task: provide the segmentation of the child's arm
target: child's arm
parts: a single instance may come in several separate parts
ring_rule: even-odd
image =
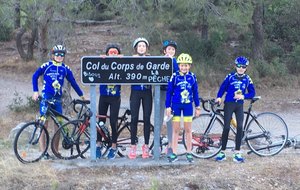
[[[66,67],[67,73],[66,77],[68,81],[69,81],[71,85],[78,95],[80,97],[83,99],[84,99],[82,90],[80,88],[75,79],[71,70],[67,65]]]
[[[249,84],[247,87],[247,93],[244,94],[244,99],[250,99],[254,97],[256,93],[254,85],[251,78],[248,76]]]
[[[39,77],[43,74],[48,65],[48,63],[45,63],[41,65],[35,72],[32,77],[33,93],[34,91],[32,98],[35,102],[37,100],[39,95],[38,82]]]
[[[228,74],[220,86],[219,90],[217,94],[217,97],[216,102],[219,104],[221,104],[222,100],[223,99],[221,99],[225,92],[226,92],[229,82],[229,76]]]

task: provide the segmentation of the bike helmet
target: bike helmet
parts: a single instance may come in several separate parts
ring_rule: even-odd
[[[248,66],[249,64],[249,62],[247,58],[242,56],[240,56],[235,59],[235,64],[237,65],[241,65]]]
[[[163,50],[164,50],[169,46],[171,46],[175,48],[176,50],[177,48],[177,43],[174,41],[170,40],[167,40],[163,41]]]
[[[113,48],[117,49],[119,54],[121,54],[121,50],[119,44],[115,43],[110,43],[108,44],[107,44],[105,52],[106,56],[108,53],[109,49]]]
[[[177,59],[177,62],[178,64],[183,63],[188,64],[192,64],[192,58],[189,54],[183,53],[179,55]]]
[[[135,48],[138,43],[141,42],[145,42],[147,47],[149,47],[149,43],[147,39],[142,37],[138,37],[140,38],[135,39],[133,43],[133,48]]]
[[[51,52],[52,54],[57,53],[66,53],[66,48],[62,45],[56,45],[52,48]]]

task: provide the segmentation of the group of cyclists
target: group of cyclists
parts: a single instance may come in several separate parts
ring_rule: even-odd
[[[162,51],[164,56],[171,57],[173,62],[173,73],[167,85],[162,85],[161,88],[160,98],[161,102],[160,115],[173,116],[171,120],[166,121],[168,142],[167,156],[169,162],[173,162],[178,161],[177,150],[181,118],[183,120],[186,137],[186,159],[189,163],[194,161],[191,153],[192,147],[192,134],[191,125],[193,116],[200,116],[200,108],[198,82],[195,73],[190,71],[193,62],[192,57],[188,54],[182,53],[176,58],[177,42],[170,40],[165,40],[162,44]],[[222,161],[226,160],[225,150],[228,139],[231,116],[235,113],[237,121],[237,130],[235,151],[233,155],[233,161],[238,162],[244,162],[240,149],[242,135],[243,113],[243,100],[254,97],[255,93],[255,89],[250,77],[245,73],[249,64],[248,59],[242,56],[235,59],[235,71],[227,75],[220,87],[216,97],[216,102],[221,104],[222,100],[222,96],[226,93],[224,102],[225,118],[224,117],[225,126],[222,136],[222,151],[216,156],[216,161]],[[56,104],[52,105],[55,110],[62,114],[62,106],[61,102],[62,94],[62,88],[65,78],[69,81],[80,98],[84,99],[83,92],[77,83],[69,66],[64,63],[64,59],[67,52],[63,45],[55,45],[51,50],[51,59],[47,62],[42,64],[35,72],[32,77],[33,93],[32,100],[37,100],[39,96],[38,78],[43,75],[43,85],[41,93],[40,111],[41,119],[45,114],[45,100],[54,98],[57,99]],[[151,157],[149,149],[150,129],[151,124],[150,121],[152,111],[153,97],[152,89],[151,85],[139,84],[131,85],[130,103],[131,117],[130,127],[131,129],[131,144],[128,159],[137,159],[137,144],[136,140],[138,119],[141,105],[142,107],[144,126],[143,130],[144,134],[144,143],[142,146],[142,153],[141,157],[144,159]],[[106,156],[109,159],[114,159],[117,154],[117,126],[119,111],[121,103],[121,85],[99,85],[99,95],[98,115],[107,115],[108,109],[110,113],[110,123],[112,134],[112,144]],[[134,56],[149,56],[149,43],[146,38],[140,37],[133,41]],[[120,45],[115,43],[109,43],[105,49],[105,56],[121,56],[121,51]],[[103,158],[102,152],[101,135],[97,134],[96,153],[96,158]],[[106,123],[106,117],[100,118],[99,121]],[[163,126],[163,117],[161,117],[160,125]]]

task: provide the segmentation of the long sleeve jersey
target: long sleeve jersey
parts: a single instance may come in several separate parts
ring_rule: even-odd
[[[50,94],[57,97],[61,97],[62,95],[62,87],[64,83],[64,78],[66,78],[79,96],[81,96],[84,94],[76,82],[72,72],[70,68],[66,65],[63,63],[57,63],[53,61],[49,61],[41,65],[35,72],[32,77],[32,81],[33,89],[34,93],[39,91],[38,86],[38,79],[42,74],[43,76],[43,87],[42,92]]]
[[[240,93],[244,95],[244,99],[250,99],[254,97],[255,95],[255,90],[254,85],[251,79],[248,75],[244,74],[243,76],[240,76],[235,72],[228,74],[221,85],[219,90],[217,94],[217,98],[222,98],[222,97],[226,91],[225,101],[223,102],[234,102],[241,103],[245,102],[242,100],[238,100],[234,99],[235,93]]]
[[[166,108],[171,107],[171,104],[176,103],[185,104],[194,102],[196,107],[200,106],[197,80],[195,74],[191,72],[189,72],[186,74],[182,74],[182,73],[178,71],[174,73],[173,74],[168,84],[168,87],[166,96],[166,100],[165,104]]]
[[[174,73],[178,71],[179,71],[179,69],[176,58],[174,57],[172,58],[173,66],[173,73]],[[161,85],[161,90],[167,91],[167,86],[169,85]]]
[[[120,96],[121,90],[121,85],[100,85],[99,90],[100,91],[100,95],[105,96]]]

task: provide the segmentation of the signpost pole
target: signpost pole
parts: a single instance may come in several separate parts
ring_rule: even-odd
[[[91,161],[96,161],[96,112],[96,87],[95,85],[91,85],[90,88],[90,96],[91,106],[91,110],[93,114],[91,118],[90,119],[90,145]]]
[[[154,158],[155,160],[159,160],[160,156],[160,134],[161,130],[160,121],[161,120],[160,117],[160,85],[155,85],[154,109],[155,109],[154,116],[155,120],[154,118]]]

